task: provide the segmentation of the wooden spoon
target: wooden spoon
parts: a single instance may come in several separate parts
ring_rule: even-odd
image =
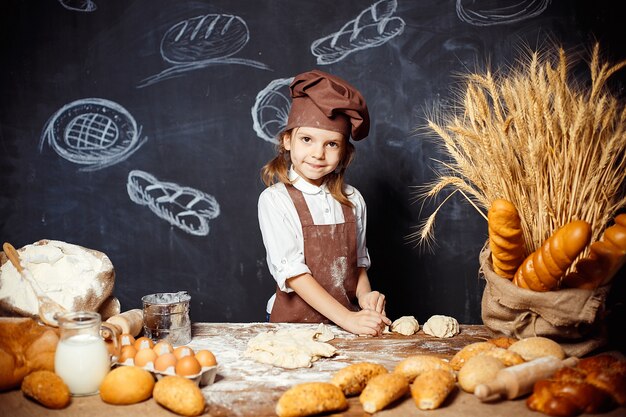
[[[10,261],[24,280],[31,288],[35,294],[38,300],[38,311],[40,319],[46,324],[51,326],[58,327],[57,317],[67,311],[65,308],[47,296],[35,280],[30,271],[22,267],[17,250],[9,243],[5,242],[3,245],[3,249]]]

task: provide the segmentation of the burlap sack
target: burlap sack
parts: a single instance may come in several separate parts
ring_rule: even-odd
[[[606,332],[602,320],[606,298],[609,291],[609,285],[594,290],[566,289],[544,292],[537,292],[518,287],[509,280],[498,275],[493,270],[490,250],[486,244],[479,256],[480,264],[480,274],[487,280],[482,299],[482,318],[484,325],[494,333],[519,338],[538,336],[547,337],[559,343],[569,356],[582,356],[606,344],[607,340]]]

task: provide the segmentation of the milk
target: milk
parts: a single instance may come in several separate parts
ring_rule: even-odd
[[[91,334],[79,334],[63,339],[58,342],[55,357],[55,373],[59,375],[64,381],[73,395],[77,396],[94,394],[98,393],[100,384],[110,369],[110,364],[109,355],[103,340],[98,336]]]

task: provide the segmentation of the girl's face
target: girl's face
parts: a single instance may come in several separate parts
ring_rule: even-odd
[[[283,145],[286,150],[290,151],[291,162],[295,171],[305,180],[310,183],[319,186],[321,185],[325,176],[335,170],[341,161],[344,152],[345,142],[345,138],[343,134],[328,130],[310,127],[300,127],[293,130],[290,135],[283,136]]]

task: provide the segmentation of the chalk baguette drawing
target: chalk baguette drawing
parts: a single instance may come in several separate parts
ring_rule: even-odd
[[[327,65],[340,61],[350,54],[365,49],[379,46],[402,33],[406,25],[402,18],[392,16],[397,7],[397,0],[380,0],[361,12],[355,19],[349,21],[338,31],[328,36],[318,39],[311,44],[311,53],[317,57],[317,65]]]
[[[253,129],[261,139],[276,144],[278,143],[278,134],[286,128],[288,115],[291,105],[289,86],[293,80],[293,77],[273,80],[262,90],[257,94],[254,106],[251,111],[253,122]]]
[[[69,10],[81,12],[92,12],[97,9],[97,5],[93,1],[89,0],[59,0],[59,3],[65,8]]]
[[[49,119],[44,127],[39,147],[42,153],[44,144],[48,143],[58,155],[71,162],[85,166],[78,170],[85,171],[94,171],[117,163],[126,159],[135,152],[146,142],[147,138],[140,139],[141,135],[141,127],[137,127],[135,120],[127,110],[117,103],[105,99],[95,98],[88,98],[72,102],[64,106]]]
[[[249,32],[246,22],[239,16],[220,14],[206,14],[181,21],[169,28],[163,37],[161,42],[160,51],[162,58],[173,66],[143,80],[138,84],[137,88],[142,88],[167,79],[184,75],[186,72],[214,65],[233,64],[244,65],[266,70],[270,69],[266,64],[248,59],[231,57],[241,50],[249,42]]]
[[[220,212],[220,206],[214,197],[201,191],[188,187],[184,187],[174,183],[160,181],[150,174],[139,170],[133,170],[128,174],[127,191],[131,200],[140,205],[146,205],[154,214],[191,235],[204,236],[209,235],[209,221],[219,216]]]
[[[459,19],[475,26],[488,26],[502,24],[509,24],[535,17],[543,13],[550,3],[551,0],[510,0],[504,1],[500,0],[496,1],[492,0],[457,0],[456,5],[456,12]]]

